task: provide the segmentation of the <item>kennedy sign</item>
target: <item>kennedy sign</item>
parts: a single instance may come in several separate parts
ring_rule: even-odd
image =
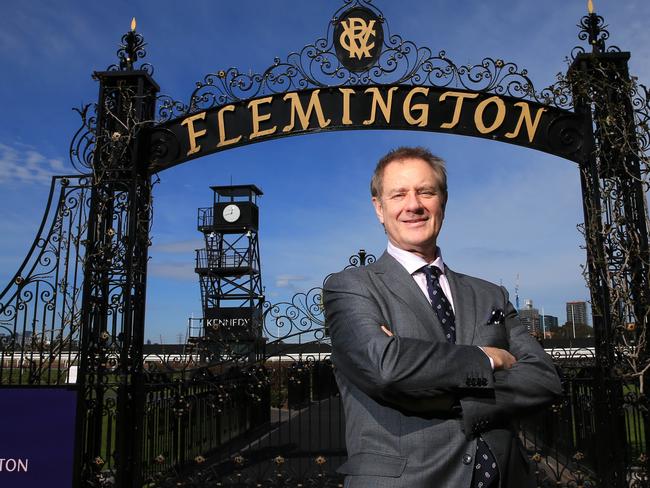
[[[247,307],[224,307],[222,308],[209,308],[205,310],[204,325],[207,333],[213,336],[217,336],[223,338],[237,338],[242,339],[259,337],[261,330],[261,312],[259,309]]]
[[[485,93],[426,86],[397,85],[376,85],[321,88],[276,94],[211,108],[179,118],[157,126],[150,134],[154,154],[150,157],[152,171],[159,171],[188,160],[233,147],[289,135],[329,130],[364,129],[401,129],[446,132],[492,139],[522,145],[577,161],[582,153],[582,117],[571,112],[531,101]]]
[[[70,488],[72,484],[77,391],[65,388],[1,388],[0,393],[0,403],[2,410],[0,417],[0,487],[41,488]]]

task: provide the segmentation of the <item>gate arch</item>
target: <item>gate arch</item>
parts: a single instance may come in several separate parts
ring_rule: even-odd
[[[591,150],[591,134],[584,114],[571,111],[572,99],[570,83],[566,80],[537,92],[526,70],[501,59],[484,58],[477,65],[457,65],[442,50],[436,53],[390,32],[388,21],[370,0],[345,1],[333,15],[324,36],[281,59],[277,57],[271,66],[259,73],[243,73],[236,68],[210,73],[197,83],[187,103],[164,96],[160,97],[157,123],[146,134],[151,151],[147,156],[150,171],[158,172],[175,165],[219,151],[276,138],[321,131],[375,129],[397,129],[452,133],[486,138],[528,147],[577,162],[585,159]],[[374,52],[359,66],[361,53],[350,49],[344,26],[351,15],[357,15],[362,26],[367,24],[369,38],[363,41],[373,45]],[[130,59],[136,59],[139,47],[137,37],[129,41],[125,36],[123,48]],[[580,36],[589,35],[588,26],[584,25]]]

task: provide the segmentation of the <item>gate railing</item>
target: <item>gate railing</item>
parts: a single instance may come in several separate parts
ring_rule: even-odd
[[[217,367],[167,372],[148,371],[145,387],[145,414],[142,431],[143,447],[142,479],[147,483],[159,484],[175,478],[186,468],[204,463],[207,455],[268,422],[269,407],[268,376],[264,368],[253,365],[246,367]]]
[[[91,186],[88,176],[59,176],[53,177],[44,215],[33,243],[24,261],[0,295],[0,385],[59,385],[74,381],[74,368],[77,364],[80,335],[80,305],[83,276],[84,242]]]
[[[254,366],[243,366],[207,379],[186,378],[176,384],[170,383],[168,374],[160,376],[166,384],[148,385],[148,400],[153,402],[147,409],[144,431],[145,439],[145,478],[154,486],[172,487],[181,482],[185,486],[236,486],[240,487],[275,486],[325,486],[335,480],[334,486],[343,480],[334,470],[346,459],[343,418],[329,355],[300,352],[311,342],[306,340],[303,344],[275,342],[267,345],[267,358]],[[179,453],[182,445],[186,452]]]

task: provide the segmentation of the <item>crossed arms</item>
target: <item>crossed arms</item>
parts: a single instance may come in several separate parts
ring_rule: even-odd
[[[384,290],[379,290],[360,272],[333,275],[326,283],[324,291],[324,303],[333,346],[333,362],[342,375],[368,395],[383,403],[417,414],[434,415],[448,413],[453,405],[460,402],[466,434],[476,434],[477,419],[481,420],[481,429],[486,430],[551,401],[562,389],[552,361],[516,317],[516,313],[502,288],[493,285],[494,306],[505,310],[505,330],[507,345],[481,343],[481,337],[476,337],[475,345],[453,344],[416,337],[399,332],[409,330],[412,324],[388,323],[391,307]],[[486,353],[495,359],[495,370],[491,369]],[[475,327],[482,324],[458,324],[458,327]],[[513,366],[508,369],[496,369],[509,363]],[[484,353],[478,346],[487,346]],[[515,361],[508,359],[510,353]]]

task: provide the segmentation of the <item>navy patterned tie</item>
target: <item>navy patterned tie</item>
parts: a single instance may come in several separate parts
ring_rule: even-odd
[[[426,276],[427,289],[431,304],[442,326],[448,342],[452,343],[456,343],[456,337],[455,320],[453,310],[440,285],[439,278],[442,272],[437,266],[427,266],[422,269]]]
[[[448,342],[452,343],[456,343],[456,335],[455,318],[453,310],[449,301],[441,288],[439,278],[442,272],[437,266],[426,266],[420,270],[426,274],[427,291],[433,308],[442,326]],[[481,436],[477,440],[477,448],[475,458],[475,467],[472,480],[471,488],[487,488],[498,486],[499,474],[494,456]]]

